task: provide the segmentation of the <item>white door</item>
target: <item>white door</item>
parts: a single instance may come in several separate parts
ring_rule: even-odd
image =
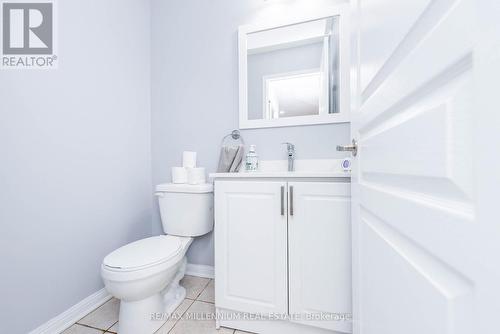
[[[351,332],[351,250],[350,183],[320,182],[289,182],[289,192],[289,312],[293,315],[301,315],[297,322],[327,329],[345,332]],[[321,313],[333,315],[330,321],[320,320],[314,320],[313,316]]]
[[[357,0],[355,7],[355,26],[359,28],[357,62],[352,71],[355,75],[352,135],[358,142],[358,153],[353,165],[352,193],[353,237],[353,286],[354,334],[423,334],[500,333],[498,320],[500,275],[500,226],[498,197],[500,184],[500,134],[499,117],[500,45],[498,41],[500,14],[499,1],[467,0],[385,0]]]
[[[286,182],[277,182],[267,181],[263,182],[227,181],[216,181],[215,204],[215,247],[216,307],[257,314],[277,313],[282,314],[287,314],[287,227]]]

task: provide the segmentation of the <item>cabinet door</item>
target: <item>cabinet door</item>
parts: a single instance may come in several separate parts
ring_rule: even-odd
[[[287,248],[286,183],[282,182],[234,181],[215,181],[215,256],[216,294],[216,307],[252,313],[287,313]]]
[[[318,182],[289,182],[289,190],[289,308],[290,314],[302,316],[295,321],[310,325],[328,329],[347,332],[351,331],[351,320],[316,321],[312,316],[322,314],[351,314],[351,241],[350,218],[350,183]]]

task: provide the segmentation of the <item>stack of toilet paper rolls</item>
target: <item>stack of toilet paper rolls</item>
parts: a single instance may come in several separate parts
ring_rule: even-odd
[[[183,152],[182,167],[172,167],[172,183],[180,184],[184,184],[188,183],[193,185],[206,183],[206,177],[205,168],[201,167],[196,167],[197,156],[196,152],[186,151]]]

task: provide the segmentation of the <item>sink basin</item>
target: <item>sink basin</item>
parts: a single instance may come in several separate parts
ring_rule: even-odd
[[[345,171],[342,167],[342,163],[343,159],[297,159],[295,162],[295,171],[291,172],[287,172],[288,164],[288,160],[262,160],[259,164],[259,171],[251,172],[242,171],[238,173],[214,173],[210,174],[210,178],[267,178],[272,177],[295,178],[309,178],[314,177],[318,178],[333,177],[341,177],[345,178],[351,175],[350,171]]]

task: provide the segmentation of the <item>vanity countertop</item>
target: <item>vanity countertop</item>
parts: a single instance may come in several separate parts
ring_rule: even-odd
[[[287,160],[265,160],[260,162],[260,170],[255,172],[221,173],[212,173],[208,176],[212,179],[218,179],[225,178],[229,179],[242,178],[322,178],[345,178],[349,179],[351,176],[351,172],[342,169],[342,159],[313,159],[309,160],[295,160],[295,171],[291,172],[287,171]]]
[[[228,178],[232,179],[237,178],[351,178],[350,172],[346,172],[342,171],[338,172],[333,171],[331,172],[313,172],[303,171],[289,172],[285,171],[281,172],[259,172],[251,172],[229,173],[212,173],[208,176],[213,179]]]

